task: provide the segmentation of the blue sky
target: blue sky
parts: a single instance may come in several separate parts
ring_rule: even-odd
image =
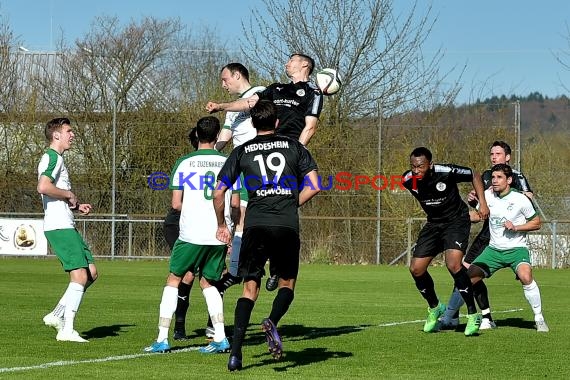
[[[433,11],[438,20],[425,47],[426,55],[441,47],[445,52],[443,69],[468,65],[462,80],[464,89],[459,98],[460,103],[496,95],[509,94],[526,95],[534,90],[551,97],[565,93],[560,81],[570,87],[570,71],[565,70],[555,59],[554,54],[566,50],[570,64],[570,36],[567,27],[570,23],[570,0],[523,1],[519,0],[432,0]],[[53,50],[57,39],[63,34],[67,41],[73,41],[87,31],[94,17],[100,15],[115,15],[124,22],[150,15],[158,18],[179,17],[184,24],[199,27],[207,25],[217,30],[223,39],[235,40],[241,32],[241,21],[246,19],[252,6],[263,10],[262,0],[73,0],[0,0],[0,14],[8,19],[13,30],[28,50]],[[403,0],[393,0],[398,11],[406,11],[412,2]],[[419,0],[419,11],[423,10],[429,0]]]

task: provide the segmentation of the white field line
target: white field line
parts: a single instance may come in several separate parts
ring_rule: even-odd
[[[133,359],[156,354],[150,353],[139,353],[141,354],[121,355],[95,359],[60,361],[41,364],[32,366],[0,368],[0,373],[7,373],[41,369],[45,369],[53,367],[75,365],[79,364],[107,362],[125,360]],[[200,347],[187,347],[189,348],[177,349],[169,352],[168,354],[185,353],[183,352],[197,351]]]
[[[80,360],[74,361],[75,360],[51,362],[32,366],[14,367],[0,368],[0,373],[7,373],[18,372],[42,369],[47,369],[53,367],[68,366],[81,364],[98,363],[134,359],[151,355],[156,355],[151,353],[141,353],[137,354],[124,355],[104,357],[104,358]],[[423,318],[422,320],[416,320],[384,323],[376,326],[377,327],[386,327],[426,322]],[[198,350],[198,347],[187,347],[189,348],[177,349],[169,352],[169,354],[175,354],[189,352]],[[512,313],[524,310],[518,307],[517,309],[512,309],[500,311],[493,311],[493,314],[497,314]],[[318,331],[317,333],[308,335],[319,335]]]
[[[406,321],[398,322],[394,322],[384,323],[376,326],[379,327],[386,327],[402,325],[408,324],[421,323],[425,322],[425,318],[420,320]],[[516,309],[512,309],[500,311],[492,311],[493,314],[501,314],[518,312],[523,310],[522,308],[518,308]],[[467,316],[462,314],[461,316],[463,317]]]

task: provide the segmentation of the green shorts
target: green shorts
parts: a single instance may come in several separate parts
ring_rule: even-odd
[[[524,247],[519,247],[506,250],[498,250],[489,246],[487,246],[483,251],[472,263],[472,265],[476,265],[484,271],[487,277],[491,277],[493,273],[503,268],[510,267],[515,274],[519,266],[523,264],[531,265],[530,262],[530,256],[528,248]]]
[[[68,228],[70,229],[62,229],[46,231],[44,233],[53,251],[60,261],[65,271],[69,272],[69,271],[81,268],[88,268],[88,265],[94,263],[92,253],[82,237],[76,229]]]
[[[170,261],[170,272],[182,278],[188,270],[196,275],[199,270],[200,276],[210,281],[216,281],[220,279],[225,263],[225,258],[227,249],[226,245],[198,245],[190,243],[177,239],[172,250]]]

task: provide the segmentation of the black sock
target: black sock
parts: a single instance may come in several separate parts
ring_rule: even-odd
[[[473,285],[473,290],[475,299],[479,307],[482,311],[487,309],[488,310],[490,306],[489,304],[488,293],[486,286],[483,280],[481,280],[474,284]],[[482,315],[483,318],[487,318],[492,321],[492,317],[490,311],[483,314]]]
[[[190,292],[192,284],[187,284],[180,282],[178,287],[178,291],[177,306],[175,313],[175,330],[185,330],[185,322],[187,311],[189,307],[189,300]]]
[[[242,360],[242,353],[241,349],[245,336],[246,330],[250,320],[251,315],[255,302],[245,297],[242,297],[237,300],[234,316],[234,323],[233,336],[230,355],[238,357],[238,359]]]
[[[440,303],[435,292],[433,279],[430,274],[426,271],[425,273],[417,277],[413,276],[416,286],[423,298],[427,301],[430,308],[436,307]]]
[[[279,289],[277,294],[274,299],[271,311],[269,318],[276,326],[280,320],[285,314],[293,301],[294,297],[294,292],[292,289],[285,287]]]
[[[222,295],[228,288],[241,282],[241,277],[237,276],[233,276],[231,273],[227,272],[222,276],[222,278],[214,283],[214,285],[220,293]]]
[[[471,281],[464,266],[458,272],[451,275],[453,276],[455,285],[465,302],[469,314],[473,314],[477,313],[477,309],[475,303]]]

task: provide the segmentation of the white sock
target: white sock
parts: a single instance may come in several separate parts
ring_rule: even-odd
[[[543,320],[542,313],[542,309],[540,292],[537,283],[533,280],[531,284],[527,285],[523,285],[524,294],[532,309],[535,316],[535,320]]]
[[[168,338],[168,335],[172,316],[176,310],[178,293],[178,287],[166,286],[164,288],[159,310],[159,323],[158,327],[159,331],[157,341],[160,342]]]
[[[446,318],[451,319],[453,318],[455,313],[459,310],[464,303],[464,301],[461,295],[458,290],[454,287],[453,291],[449,299],[447,307],[444,316]]]
[[[79,307],[83,297],[84,293],[84,286],[78,283],[70,282],[64,296],[65,296],[64,321],[63,331],[66,333],[71,333],[74,329],[74,319]]]
[[[53,315],[59,318],[63,317],[65,309],[66,299],[66,295],[68,290],[66,290],[56,306],[55,307],[52,312]]]
[[[223,301],[221,296],[217,290],[214,286],[209,286],[211,287],[204,288],[202,292],[205,298],[208,309],[209,314],[215,331],[214,336],[214,341],[219,342],[226,338],[224,324],[223,305]]]

